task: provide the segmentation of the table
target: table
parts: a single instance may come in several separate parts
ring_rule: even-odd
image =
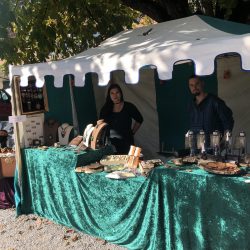
[[[33,213],[75,229],[125,247],[129,249],[153,249],[157,250],[170,249],[249,249],[250,217],[250,184],[245,183],[245,177],[223,177],[210,174],[194,166],[188,167],[191,171],[168,168],[162,166],[153,170],[147,178],[141,176],[136,178],[121,180],[112,180],[105,177],[105,173],[88,174],[74,172],[78,158],[74,153],[67,151],[57,151],[53,149],[45,151],[34,149],[24,149],[23,156],[22,195],[18,213],[23,214]]]

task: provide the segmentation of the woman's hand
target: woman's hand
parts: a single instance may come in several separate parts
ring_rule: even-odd
[[[136,122],[135,121],[132,129],[132,133],[133,135],[137,132],[141,125],[141,123]]]

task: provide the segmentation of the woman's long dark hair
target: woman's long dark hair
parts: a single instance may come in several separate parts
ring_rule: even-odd
[[[109,87],[107,92],[106,99],[105,103],[102,110],[103,114],[107,115],[111,113],[112,112],[114,103],[113,102],[110,96],[110,93],[112,89],[118,89],[118,90],[120,93],[121,97],[121,101],[124,101],[123,94],[121,87],[117,84],[116,83],[112,83]]]

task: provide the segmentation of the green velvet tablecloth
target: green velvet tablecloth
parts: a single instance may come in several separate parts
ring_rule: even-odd
[[[114,180],[106,178],[104,173],[100,173],[89,175],[82,173],[75,173],[74,169],[77,165],[78,156],[69,151],[57,151],[52,149],[45,151],[34,149],[26,149],[23,153],[23,167],[21,208],[18,212],[24,214],[33,213],[94,236],[105,239],[110,242],[132,249],[152,249],[156,250],[169,249],[250,249],[250,241],[249,237],[250,231],[250,184],[245,183],[246,178],[240,177],[225,177],[213,175],[193,167],[192,172],[171,168],[159,167],[153,170],[148,178],[140,177],[124,180]]]

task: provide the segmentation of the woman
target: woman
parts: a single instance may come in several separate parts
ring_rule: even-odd
[[[143,121],[143,117],[134,104],[124,101],[122,90],[118,84],[111,84],[108,89],[105,103],[101,110],[100,115],[100,119],[104,119],[109,125],[110,131],[110,137],[111,143],[115,146],[117,154],[128,154],[130,146],[134,144],[134,135],[140,127]]]

